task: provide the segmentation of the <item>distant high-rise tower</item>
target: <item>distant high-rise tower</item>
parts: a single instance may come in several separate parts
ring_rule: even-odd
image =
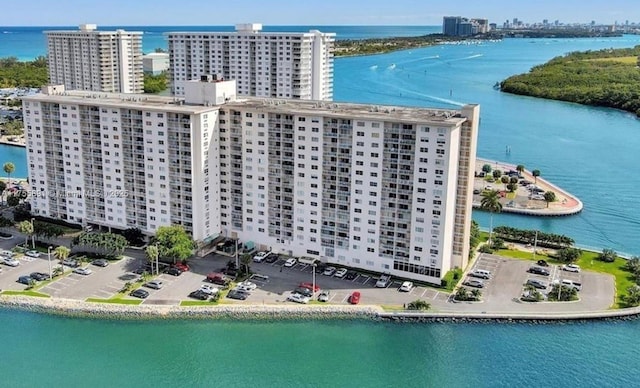
[[[178,96],[184,95],[186,82],[199,79],[203,75],[214,74],[226,80],[230,79],[237,80],[238,95],[249,96],[314,100],[333,100],[333,50],[335,38],[335,33],[322,33],[316,30],[305,32],[261,32],[262,24],[237,24],[235,32],[168,32],[171,88],[173,93]]]
[[[443,19],[443,34],[447,36],[458,36],[458,26],[462,21],[462,17],[458,16],[445,16]]]
[[[123,30],[109,31],[96,31],[96,24],[84,24],[76,31],[63,31],[59,30],[45,31],[47,37],[48,53],[49,76],[51,84],[65,85],[66,90],[82,90],[106,92],[133,93],[143,93],[142,38],[142,32],[128,32]]]

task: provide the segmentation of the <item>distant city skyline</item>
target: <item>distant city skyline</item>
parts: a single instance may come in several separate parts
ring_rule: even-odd
[[[267,25],[441,25],[443,16],[462,16],[487,19],[500,25],[506,20],[517,18],[526,23],[540,22],[544,19],[566,23],[589,23],[593,20],[599,24],[624,24],[627,20],[631,23],[640,23],[640,8],[634,0],[610,0],[606,2],[591,0],[564,0],[561,4],[553,0],[541,0],[529,3],[500,0],[488,0],[480,2],[457,0],[437,0],[433,1],[403,0],[392,1],[370,0],[365,3],[339,0],[326,0],[321,3],[309,3],[296,0],[246,0],[240,3],[234,2],[191,0],[174,1],[164,0],[113,0],[106,2],[83,0],[69,0],[58,2],[47,0],[33,0],[26,2],[15,2],[3,8],[3,17],[0,24],[6,26],[75,26],[82,23],[94,23],[107,26],[184,25],[231,25],[244,22],[255,22]]]

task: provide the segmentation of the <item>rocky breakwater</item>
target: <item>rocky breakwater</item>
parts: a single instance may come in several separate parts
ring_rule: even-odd
[[[95,303],[66,299],[29,297],[23,296],[0,296],[0,307],[38,313],[84,318],[128,320],[163,319],[212,319],[265,320],[311,320],[334,319],[376,319],[382,310],[375,306],[302,305],[236,305],[226,304],[206,306],[184,306],[130,305]]]

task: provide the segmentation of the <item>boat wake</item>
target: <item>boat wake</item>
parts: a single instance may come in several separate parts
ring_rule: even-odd
[[[388,69],[392,70],[396,68],[396,65],[395,64],[391,64],[388,68]]]
[[[378,66],[379,65],[373,65],[368,68],[371,70],[377,70]]]

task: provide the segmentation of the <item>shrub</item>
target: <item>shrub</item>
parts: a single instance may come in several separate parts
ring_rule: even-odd
[[[489,254],[494,252],[492,248],[487,244],[485,244],[479,248],[479,251],[482,253],[487,253]]]
[[[602,250],[602,251],[598,256],[598,260],[605,262],[614,262],[617,256],[617,252],[612,249],[608,249],[606,248]]]

